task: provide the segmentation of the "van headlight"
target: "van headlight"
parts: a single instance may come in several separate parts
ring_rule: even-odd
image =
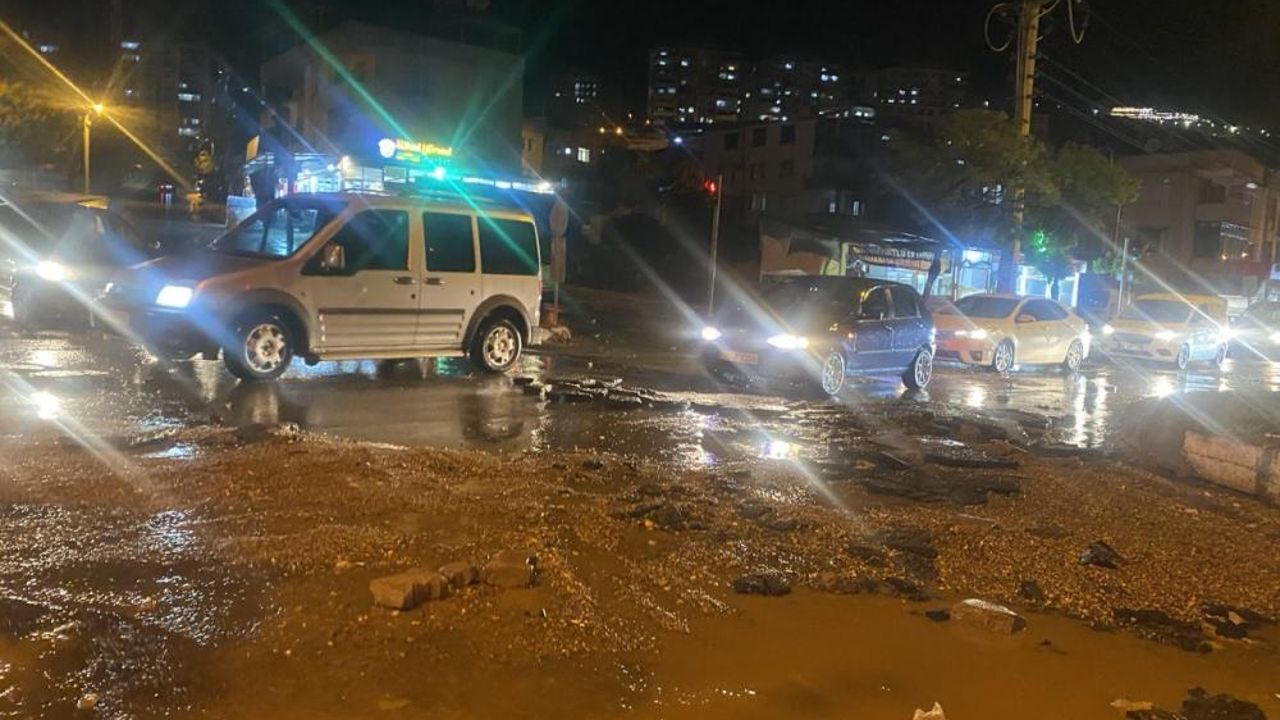
[[[966,337],[977,340],[982,340],[987,338],[989,334],[987,330],[982,328],[976,328],[978,329],[966,330],[959,330],[954,333],[958,337]]]
[[[776,348],[784,350],[804,349],[808,347],[809,342],[806,337],[787,334],[781,334],[767,338],[768,344]]]
[[[194,295],[194,291],[192,287],[179,285],[166,285],[160,291],[156,297],[155,304],[159,306],[177,309],[184,309],[189,305]]]
[[[1157,339],[1164,342],[1172,341],[1176,336],[1174,332],[1167,329],[1158,331],[1154,336]]]
[[[53,261],[45,260],[37,263],[35,267],[35,271],[38,276],[43,279],[50,282],[62,282],[72,279],[72,272],[65,266],[60,263]]]
[[[1101,329],[1101,333],[1105,336],[1111,335],[1115,333],[1115,329],[1112,325],[1108,324],[1104,324]]]
[[[712,342],[722,337],[722,332],[717,328],[710,326],[705,326],[701,332],[701,336],[704,341]]]

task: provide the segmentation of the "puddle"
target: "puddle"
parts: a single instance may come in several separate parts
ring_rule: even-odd
[[[799,591],[785,598],[738,598],[739,616],[699,620],[688,635],[668,638],[658,656],[642,663],[652,675],[652,713],[640,715],[673,719],[815,717],[903,720],[939,701],[949,718],[980,718],[984,720],[1024,720],[1031,717],[1114,720],[1122,715],[1108,704],[1118,698],[1153,701],[1157,707],[1177,709],[1189,689],[1200,685],[1213,693],[1228,693],[1260,705],[1270,718],[1280,713],[1275,671],[1280,659],[1274,650],[1232,647],[1206,656],[1185,652],[1125,635],[1092,631],[1071,620],[1054,616],[1028,615],[1029,629],[1013,637],[984,641],[959,634],[949,625],[907,615],[947,603],[904,604],[891,598],[836,596]]]

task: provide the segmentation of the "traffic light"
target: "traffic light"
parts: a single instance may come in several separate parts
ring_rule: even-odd
[[[714,196],[716,193],[718,188],[715,180],[709,178],[704,180],[703,187],[706,192],[710,195]]]

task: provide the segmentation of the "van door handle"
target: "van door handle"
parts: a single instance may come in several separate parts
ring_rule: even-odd
[[[445,284],[445,279],[438,277],[429,277],[425,279],[425,284],[429,285],[440,286]]]
[[[414,277],[410,276],[396,276],[393,280],[396,284],[401,285],[411,285],[415,283]]]

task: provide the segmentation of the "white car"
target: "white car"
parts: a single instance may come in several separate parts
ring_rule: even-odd
[[[1226,302],[1215,296],[1160,293],[1139,296],[1102,330],[1102,349],[1108,356],[1149,360],[1172,364],[1182,370],[1193,362],[1209,361],[1220,366],[1225,360],[1231,335]]]
[[[938,358],[973,365],[987,366],[998,372],[1006,372],[1020,364],[1057,364],[1072,372],[1077,371],[1090,352],[1091,336],[1086,322],[1060,303],[1046,298],[999,294],[977,294],[964,297],[954,303],[941,302],[933,306]]]
[[[541,292],[539,243],[534,221],[525,211],[422,198],[343,193],[290,196],[273,201],[193,255],[162,258],[136,266],[118,275],[105,294],[104,304],[161,355],[176,358],[221,355],[232,373],[245,380],[271,380],[283,373],[296,355],[307,361],[468,355],[483,370],[502,373],[515,363],[538,323]]]

